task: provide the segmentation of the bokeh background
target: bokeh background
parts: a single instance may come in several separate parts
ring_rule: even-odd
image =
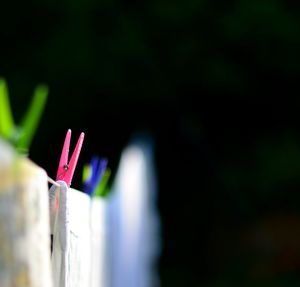
[[[300,23],[298,2],[287,0],[249,0],[229,1],[187,0],[119,1],[115,0],[23,1],[11,1],[1,2],[0,33],[0,75],[7,80],[15,119],[20,121],[37,83],[46,83],[50,90],[48,103],[30,153],[32,159],[47,170],[50,176],[55,177],[63,140],[67,129],[73,129],[73,145],[77,140],[80,131],[86,131],[86,137],[73,187],[81,188],[81,167],[95,153],[108,158],[111,169],[116,172],[121,152],[132,135],[139,132],[151,133],[154,140],[159,193],[158,206],[161,214],[163,247],[159,265],[161,286],[300,286],[300,124],[299,73]]]

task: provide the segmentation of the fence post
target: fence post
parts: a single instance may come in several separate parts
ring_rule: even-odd
[[[0,286],[3,287],[52,287],[52,282],[50,258],[50,241],[48,195],[48,191],[47,176],[45,171],[26,158],[16,154],[15,150],[5,142],[0,139]]]

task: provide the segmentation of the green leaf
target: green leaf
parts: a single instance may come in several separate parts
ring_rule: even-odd
[[[40,119],[45,106],[48,94],[48,88],[44,85],[39,85],[35,90],[30,106],[26,114],[21,123],[20,128],[21,135],[17,142],[17,149],[27,151],[32,141],[33,137],[35,133]]]
[[[11,111],[8,94],[6,83],[4,79],[0,78],[0,134],[4,139],[9,140],[15,128]]]

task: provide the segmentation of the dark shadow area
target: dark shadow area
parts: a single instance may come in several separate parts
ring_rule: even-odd
[[[150,132],[154,139],[159,192],[158,203],[162,221],[163,247],[159,268],[162,287],[197,286],[298,286],[300,266],[300,106],[298,73],[300,61],[299,4],[291,1],[250,0],[232,1],[126,1],[29,1],[24,2],[10,1],[1,4],[0,31],[0,75],[7,80],[15,119],[21,119],[36,84],[47,83],[50,91],[48,103],[30,152],[30,158],[46,169],[51,177],[55,176],[65,133],[68,128],[73,130],[72,143],[76,142],[81,130],[87,134],[79,162],[78,170],[94,153],[107,157],[112,171],[116,172],[121,152],[133,134],[140,131]],[[75,174],[72,186],[81,188],[81,175]]]

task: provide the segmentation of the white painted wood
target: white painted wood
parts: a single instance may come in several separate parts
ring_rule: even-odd
[[[52,287],[52,282],[50,258],[50,252],[48,192],[47,176],[44,170],[40,168],[28,159],[24,157],[17,156],[13,148],[5,142],[0,139],[0,287]]]
[[[51,231],[53,235],[53,243],[52,264],[54,287],[90,287],[91,265],[91,246],[90,223],[90,198],[85,194],[77,190],[68,188],[64,182],[58,181],[60,188],[52,186],[49,192],[50,204],[51,226]]]
[[[155,287],[159,286],[159,282],[157,274],[157,266],[160,249],[159,227],[159,221],[158,212],[156,204],[156,180],[154,174],[154,168],[152,160],[152,150],[151,145],[146,142],[138,141],[130,145],[123,151],[119,167],[113,187],[109,205],[109,234],[110,238],[108,243],[110,252],[111,284],[112,287]]]
[[[91,255],[91,287],[109,287],[109,257],[107,245],[108,241],[108,233],[107,210],[109,201],[105,198],[96,197],[92,199],[91,206],[91,246],[92,250]]]

